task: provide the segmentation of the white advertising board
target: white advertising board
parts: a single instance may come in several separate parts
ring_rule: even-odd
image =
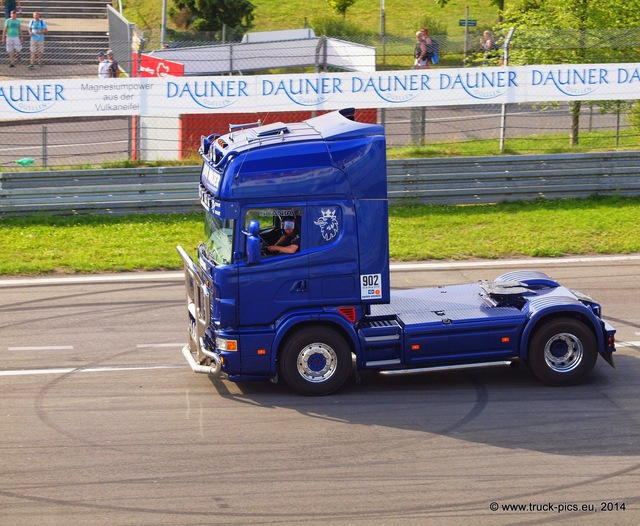
[[[144,116],[176,116],[182,114],[218,112],[222,113],[312,110],[333,110],[347,107],[368,108],[517,103],[581,100],[628,100],[637,98],[640,87],[640,64],[616,64],[559,65],[416,70],[385,72],[365,72],[240,76],[180,77],[117,79],[74,79],[13,81],[0,83],[0,121],[40,118],[137,115]]]

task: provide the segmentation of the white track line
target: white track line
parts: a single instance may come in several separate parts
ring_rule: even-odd
[[[439,270],[514,266],[559,265],[583,263],[602,263],[636,261],[640,261],[640,254],[627,255],[582,257],[524,259],[508,260],[498,260],[430,262],[396,263],[390,265],[390,271],[429,270]],[[184,280],[184,274],[181,270],[177,272],[140,272],[73,276],[20,278],[0,280],[0,287],[43,285],[52,284],[83,283],[119,282],[134,281],[149,281]]]
[[[161,369],[171,369],[188,367],[188,363],[183,365],[143,365],[94,367],[82,368],[63,368],[41,369],[33,369],[11,370],[0,371],[0,377],[7,376],[21,376],[34,375],[57,374],[82,373],[93,373],[148,370]]]
[[[50,374],[89,373],[119,372],[124,371],[134,371],[147,370],[168,369],[185,368],[189,365],[186,364],[182,365],[177,364],[169,365],[141,365],[119,366],[90,367],[84,368],[63,368],[10,370],[0,371],[0,377],[11,376],[45,375]],[[616,348],[636,347],[640,349],[640,341],[632,341],[628,342],[616,342]]]
[[[630,341],[628,342],[615,342],[616,348],[632,347],[636,347],[640,348],[640,341]]]
[[[59,350],[72,350],[75,348],[72,346],[25,346],[21,347],[8,347],[8,351],[45,351],[54,350],[52,351]]]
[[[180,349],[184,347],[185,343],[185,342],[182,343],[170,343],[148,344],[138,344],[137,343],[136,348],[177,348],[179,347]]]

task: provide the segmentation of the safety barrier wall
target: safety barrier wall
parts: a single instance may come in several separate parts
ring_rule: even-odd
[[[389,160],[387,166],[389,199],[391,204],[465,204],[537,199],[585,198],[594,195],[640,196],[640,151],[573,154],[500,156]],[[46,213],[54,215],[92,213],[122,214],[160,212],[187,213],[201,210],[198,200],[199,166],[121,169],[11,172],[0,173],[0,217]]]
[[[633,196],[640,195],[640,151],[626,152],[609,152],[574,154],[498,156],[427,159],[390,160],[387,167],[389,200],[394,204],[412,202],[435,204],[465,204],[538,199],[584,198],[594,195],[610,195]]]

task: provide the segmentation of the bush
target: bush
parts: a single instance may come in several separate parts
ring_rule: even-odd
[[[377,36],[376,32],[370,30],[349,22],[342,20],[342,18],[334,16],[324,16],[322,17],[314,18],[311,23],[311,27],[317,36],[340,37],[346,36],[355,37],[362,36],[366,37],[373,36]]]

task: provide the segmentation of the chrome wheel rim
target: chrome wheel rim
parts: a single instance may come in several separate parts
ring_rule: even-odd
[[[336,352],[329,346],[323,343],[311,343],[303,348],[298,356],[297,365],[298,374],[308,382],[319,383],[326,381],[336,372],[338,364]]]
[[[564,373],[572,371],[581,363],[584,353],[583,345],[577,337],[568,333],[561,333],[552,337],[545,346],[544,351],[544,359],[549,368],[555,372]]]

